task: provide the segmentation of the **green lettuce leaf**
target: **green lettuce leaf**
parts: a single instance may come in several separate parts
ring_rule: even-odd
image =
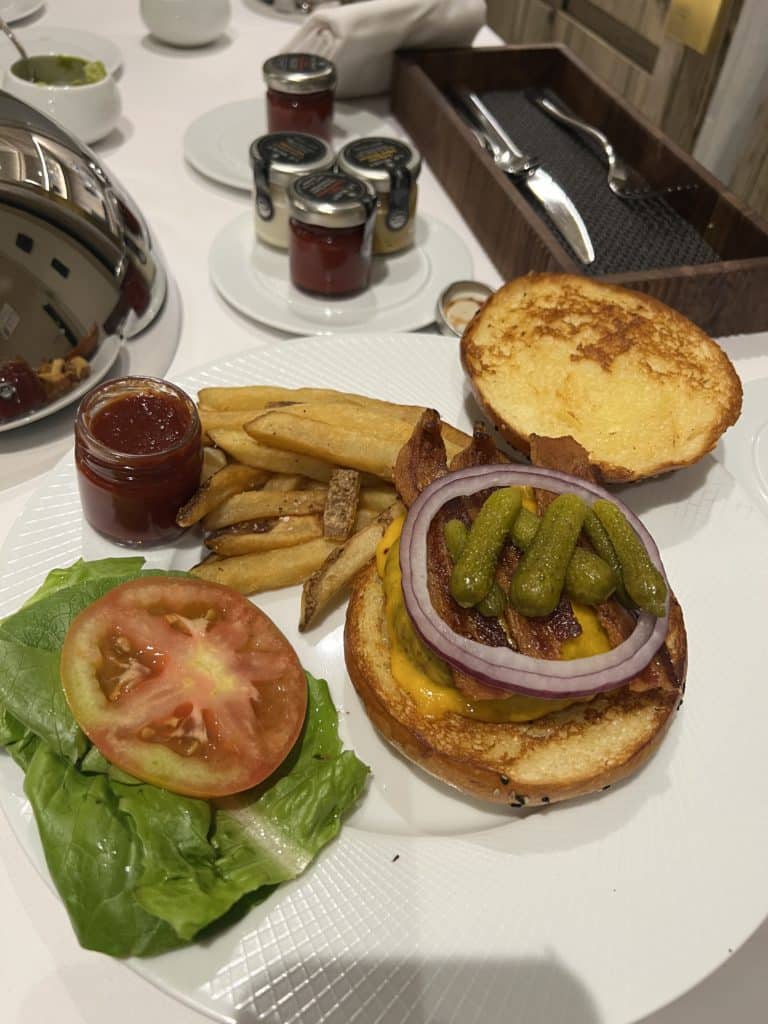
[[[181,944],[181,940],[170,925],[145,911],[135,899],[137,882],[144,869],[143,850],[129,817],[120,813],[118,796],[106,775],[85,775],[40,742],[26,771],[24,788],[32,806],[50,874],[65,905],[81,946],[116,956],[147,955],[165,951]]]
[[[27,601],[23,607],[27,607],[43,598],[47,597],[58,590],[73,586],[81,582],[88,582],[101,577],[116,577],[137,575],[141,570],[145,560],[142,556],[134,556],[87,561],[80,559],[68,567],[51,570],[42,585]]]
[[[58,675],[59,651],[71,619],[105,591],[141,573],[142,559],[131,558],[79,564],[50,574],[40,591],[18,612],[0,624],[0,742],[26,772],[25,787],[39,830],[48,867],[82,946],[116,956],[146,956],[169,950],[189,941],[239,908],[266,898],[280,882],[296,877],[337,833],[343,819],[364,788],[368,770],[339,740],[336,713],[326,683],[307,674],[309,702],[304,730],[291,755],[270,780],[255,789],[218,805],[173,794],[135,779],[110,764],[77,727],[64,700]]]

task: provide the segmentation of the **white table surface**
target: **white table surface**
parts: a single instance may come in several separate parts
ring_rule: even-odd
[[[233,16],[227,36],[210,47],[191,51],[173,50],[150,39],[140,19],[138,0],[49,0],[41,13],[14,27],[56,25],[106,34],[122,49],[125,61],[119,79],[124,111],[117,130],[94,148],[134,197],[153,228],[172,275],[170,302],[162,322],[129,347],[120,371],[179,375],[214,358],[225,358],[248,347],[279,343],[280,333],[248,322],[224,303],[209,283],[207,259],[210,243],[221,227],[248,207],[248,196],[208,181],[184,163],[181,141],[185,128],[194,118],[216,105],[262,94],[260,63],[290,39],[298,21],[275,15],[256,0],[232,0]],[[6,824],[0,820],[0,1020],[5,1024],[103,1024],[198,1024],[208,1019],[161,993],[121,963],[79,948],[58,898],[36,872]],[[751,1024],[768,1018],[768,923],[716,972],[675,1003],[647,1018],[644,1024]],[[0,435],[0,544],[4,540],[42,478],[71,443],[71,410],[37,426]],[[420,209],[449,223],[463,235],[472,253],[475,278],[498,286],[500,277],[427,166],[420,181]],[[744,381],[768,377],[768,332],[723,341]],[[478,36],[478,45],[498,42],[487,27]]]

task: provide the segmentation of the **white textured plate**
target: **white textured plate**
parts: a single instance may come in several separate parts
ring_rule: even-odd
[[[209,269],[214,284],[224,298],[241,313],[257,321],[294,334],[356,333],[363,329],[405,331],[421,328],[434,322],[439,294],[452,282],[472,277],[472,257],[463,240],[448,226],[430,217],[417,215],[414,245],[405,251],[385,257],[374,257],[370,288],[359,295],[331,300],[306,294],[293,287],[290,281],[287,251],[273,248],[259,241],[255,236],[253,211],[248,211],[228,224],[215,238],[209,254]]]
[[[347,679],[342,654],[343,607],[306,635],[297,634],[298,589],[262,595],[258,601],[288,635],[308,669],[329,678],[345,738],[373,768],[370,790],[340,836],[301,879],[284,886],[232,928],[203,944],[133,965],[144,977],[218,1020],[243,1024],[498,1024],[504,1020],[534,1024],[631,1024],[683,993],[722,963],[757,927],[767,910],[768,804],[763,793],[768,695],[764,667],[764,598],[768,567],[768,521],[718,460],[709,457],[692,468],[621,491],[655,535],[686,616],[690,647],[688,690],[684,706],[659,752],[635,778],[593,798],[535,811],[487,810],[439,785],[395,755],[375,736]],[[201,369],[179,381],[192,393],[202,386],[255,382],[336,387],[438,408],[450,420],[467,427],[471,417],[454,342],[434,335],[360,335],[291,340]],[[0,616],[10,613],[38,585],[47,569],[114,550],[83,530],[70,457],[45,481],[0,556]],[[46,875],[19,772],[8,757],[0,757],[0,787],[6,812],[21,841]],[[197,555],[195,538],[176,550],[152,552],[152,563],[188,567]]]
[[[8,1],[0,4],[0,14],[9,24],[28,17],[37,12],[45,6],[45,0],[6,0]]]
[[[114,42],[104,37],[86,31],[42,24],[20,29],[15,34],[30,56],[53,54],[81,57],[90,61],[101,61],[112,75],[122,66],[123,54]],[[18,59],[18,52],[7,37],[0,35],[0,65],[6,66]]]
[[[90,361],[91,374],[70,391],[63,395],[59,399],[29,413],[11,420],[0,422],[0,433],[18,428],[48,417],[78,399],[103,379],[117,359],[123,343],[122,339],[115,335],[109,335],[102,342],[97,351]]]
[[[742,414],[736,424],[726,432],[716,455],[731,473],[741,480],[754,501],[768,517],[768,379],[761,379],[744,384],[744,400]]]
[[[252,175],[249,159],[249,148],[252,141],[267,131],[265,96],[232,102],[206,112],[193,121],[186,130],[183,141],[183,150],[186,160],[199,172],[225,185],[248,191],[252,190]],[[336,102],[331,143],[335,151],[352,139],[371,134],[382,134],[382,115],[352,104]],[[385,134],[392,135],[392,128],[387,121]]]

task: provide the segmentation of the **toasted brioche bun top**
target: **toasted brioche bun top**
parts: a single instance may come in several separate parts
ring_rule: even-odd
[[[531,274],[504,285],[487,301],[467,328],[461,342],[461,358],[477,400],[504,438],[527,455],[531,435],[572,435],[584,448],[605,482],[638,480],[693,463],[713,449],[724,430],[736,421],[741,411],[742,391],[740,380],[727,356],[715,342],[684,316],[648,295],[578,276],[563,274]]]

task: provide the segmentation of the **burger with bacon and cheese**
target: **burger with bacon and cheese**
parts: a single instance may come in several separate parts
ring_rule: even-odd
[[[681,610],[667,583],[655,544],[631,511],[597,484],[585,450],[570,438],[531,438],[531,466],[510,463],[482,428],[476,428],[473,441],[448,464],[438,413],[428,410],[401,452],[395,471],[395,483],[408,512],[385,533],[374,561],[358,576],[350,599],[345,630],[345,656],[350,677],[375,727],[400,752],[431,775],[476,798],[517,807],[547,804],[604,789],[640,768],[659,745],[682,699],[686,667],[686,636]],[[490,495],[504,488],[519,488],[524,512],[544,524],[547,508],[559,494],[575,495],[588,511],[604,501],[619,509],[661,583],[654,614],[634,605],[618,576],[612,594],[595,604],[586,604],[562,590],[551,612],[527,616],[506,599],[495,605],[458,603],[450,587],[455,564],[445,529],[448,522],[460,522],[469,532]],[[512,581],[525,556],[508,533],[493,557],[493,589],[507,595],[515,591]],[[585,531],[579,531],[575,547],[594,554]]]

